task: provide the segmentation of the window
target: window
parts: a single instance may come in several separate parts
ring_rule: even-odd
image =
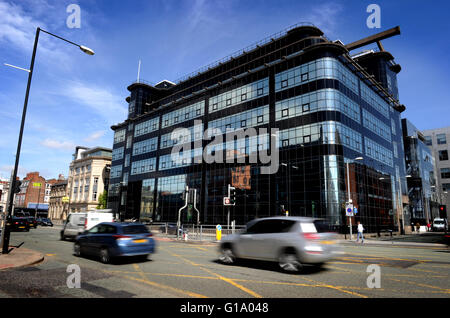
[[[228,99],[226,100],[226,104],[227,106],[231,105],[232,101],[231,97],[230,99]]]
[[[449,191],[450,189],[450,183],[443,183],[442,186],[442,190],[445,191]]]
[[[197,109],[196,111],[196,115],[200,115],[201,113],[201,109]]]
[[[289,109],[286,109],[282,110],[282,117],[286,117],[289,116]]]
[[[215,103],[213,105],[213,110],[217,110],[218,105],[219,104]]]
[[[241,101],[245,101],[247,98],[247,94],[245,93],[246,94],[242,94],[241,97]]]
[[[440,144],[446,144],[446,135],[444,134],[438,134],[436,135],[437,141],[437,143]]]
[[[425,136],[425,143],[427,146],[431,146],[432,144],[432,137],[430,136]]]
[[[450,168],[441,168],[441,178],[450,178]]]
[[[306,143],[310,143],[311,141],[311,137],[308,135],[303,137],[303,142]]]
[[[189,113],[186,113],[185,115],[185,119],[189,119]]]
[[[258,97],[259,95],[263,95],[263,88],[259,88],[258,87],[257,92]]]
[[[281,87],[284,88],[288,86],[288,81],[287,80],[283,80],[282,82],[281,80]]]
[[[246,127],[246,120],[242,120],[241,123],[241,127]]]
[[[308,73],[303,73],[301,76],[301,81],[303,82],[308,80]]]
[[[310,111],[310,107],[309,103],[305,103],[307,104],[303,104],[302,107],[303,112],[307,112]]]
[[[175,116],[174,119],[174,123],[177,123],[178,121],[178,116]]]
[[[290,140],[286,139],[282,141],[282,146],[285,147],[289,146],[289,141]]]
[[[265,116],[261,115],[257,117],[257,121],[258,123],[262,123],[264,118],[264,117]]]
[[[442,161],[448,160],[448,151],[446,150],[442,150],[440,151],[439,152],[439,160]]]

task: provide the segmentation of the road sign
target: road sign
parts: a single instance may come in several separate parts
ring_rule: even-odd
[[[347,203],[346,208],[346,216],[351,216],[355,215],[353,213],[353,204],[349,203]]]
[[[353,210],[354,214],[357,214],[358,212],[358,210],[355,206]]]

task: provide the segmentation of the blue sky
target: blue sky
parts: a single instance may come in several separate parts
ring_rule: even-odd
[[[138,60],[142,59],[141,78],[155,83],[163,79],[175,80],[223,57],[299,22],[311,22],[323,30],[328,38],[348,43],[398,25],[401,27],[401,35],[383,41],[384,48],[391,52],[403,69],[398,77],[401,102],[408,108],[402,115],[409,118],[420,130],[450,126],[449,58],[450,46],[448,39],[450,2],[444,1],[390,1],[357,1],[226,0],[222,1],[205,0],[89,1],[70,1],[30,0],[12,1],[0,0],[0,151],[0,177],[9,178],[13,167],[28,73],[2,65],[6,63],[29,68],[36,26],[91,48],[97,53],[93,56],[88,56],[75,47],[43,33],[40,37],[27,114],[20,161],[19,176],[23,177],[27,171],[40,171],[45,178],[57,177],[60,172],[66,176],[75,145],[112,147],[113,136],[110,126],[125,119],[127,112],[127,86],[136,79]],[[376,2],[381,8],[381,29],[370,29],[366,26],[367,6]],[[74,2],[81,7],[81,28],[68,29],[66,7]]]

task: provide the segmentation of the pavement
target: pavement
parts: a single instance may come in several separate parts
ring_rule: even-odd
[[[23,267],[33,265],[38,263],[44,260],[44,256],[42,253],[22,247],[10,246],[11,251],[7,254],[0,254],[0,270]]]

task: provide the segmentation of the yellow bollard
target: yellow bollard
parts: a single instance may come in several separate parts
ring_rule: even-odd
[[[221,225],[217,225],[216,228],[216,240],[219,241],[221,240],[222,230],[222,229]]]

